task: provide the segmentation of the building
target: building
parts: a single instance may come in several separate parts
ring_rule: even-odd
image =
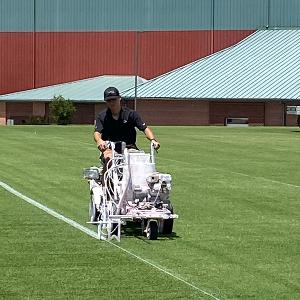
[[[128,0],[1,0],[0,5],[0,94],[4,94],[58,84],[107,74],[120,75],[138,75],[148,80],[232,45],[238,42],[258,29],[280,27],[298,27],[300,23],[300,0],[154,0],[148,1]]]
[[[5,125],[8,120],[13,120],[14,124],[25,124],[31,122],[32,118],[38,117],[47,120],[49,116],[49,102],[53,100],[54,96],[62,95],[65,99],[69,99],[75,104],[76,112],[74,113],[72,122],[78,124],[93,124],[96,116],[101,110],[105,109],[105,105],[103,97],[104,90],[109,86],[114,86],[121,90],[129,89],[135,85],[135,76],[100,76],[83,80],[82,80],[35,89],[3,95],[0,96],[0,125]],[[138,77],[136,82],[139,84],[147,81],[142,78]]]
[[[291,29],[300,27],[300,0],[153,0],[149,1],[129,0],[0,0],[0,95],[52,86],[107,74],[132,76],[138,75],[149,80],[190,65],[206,57],[221,57],[213,55],[236,44],[256,32],[265,29]],[[156,100],[152,106],[147,101],[147,119],[152,114],[156,124],[172,124],[175,119],[170,117],[169,121],[161,119],[161,115],[154,111],[159,106],[160,111],[173,109],[195,111],[199,105],[208,115],[200,122],[198,113],[196,118],[190,118],[188,122],[195,124],[220,124],[226,110],[231,114],[234,105],[240,115],[242,110],[253,111],[251,119],[253,124],[289,124],[282,106],[280,119],[276,108],[277,121],[272,117],[270,122],[268,115],[269,109],[292,99],[287,99],[274,101],[267,98],[256,100],[256,104],[233,97],[216,100],[213,95],[206,108],[199,101],[195,102],[193,97],[183,102],[177,100],[176,105],[172,102],[158,99],[158,95],[151,94]],[[25,121],[31,115],[44,112],[47,116],[48,104],[37,106],[38,101],[15,104],[17,99],[8,101],[1,99],[0,106],[0,117],[3,123],[8,118],[14,117],[17,123]],[[75,117],[74,121],[81,123],[90,122],[94,117],[94,110],[88,105],[89,109],[85,114],[91,115],[85,119]],[[139,100],[139,110],[143,110],[144,100]],[[186,119],[180,120],[184,114],[180,114],[179,123],[187,123]],[[216,63],[223,65],[220,60],[216,58]],[[276,61],[269,67],[276,68]],[[81,111],[86,104],[82,103]]]
[[[286,105],[300,105],[300,30],[259,30],[235,45],[165,74],[140,85],[137,89],[138,102],[137,109],[144,117],[146,121],[152,124],[169,125],[223,125],[227,118],[247,118],[251,125],[297,125],[296,116],[286,115]],[[132,100],[135,96],[135,90],[123,91],[122,96]]]

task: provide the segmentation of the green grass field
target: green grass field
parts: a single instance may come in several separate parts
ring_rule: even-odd
[[[137,259],[105,241],[99,241],[34,207],[0,187],[0,299],[215,299],[204,291],[219,299],[300,299],[300,131],[296,128],[260,127],[238,128],[216,127],[155,127],[154,130],[162,145],[157,158],[157,167],[159,171],[171,173],[173,178],[172,200],[179,219],[175,221],[174,235],[151,242],[141,236],[131,235],[123,236],[119,246],[199,288],[195,288]],[[98,152],[92,140],[93,126],[13,126],[0,128],[0,180],[22,193],[87,227],[89,191],[87,182],[82,179],[82,168],[98,164]],[[138,135],[140,148],[147,149],[148,145],[143,136]]]

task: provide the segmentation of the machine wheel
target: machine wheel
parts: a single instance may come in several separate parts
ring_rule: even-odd
[[[150,240],[156,240],[158,237],[158,225],[156,221],[149,221],[149,223],[147,227],[146,234],[147,239]]]
[[[162,230],[162,234],[172,234],[173,228],[174,219],[166,219],[163,221]],[[172,202],[168,202],[168,207],[167,207],[171,212],[173,215],[173,207],[171,203]]]
[[[172,234],[173,229],[173,225],[174,221],[173,219],[166,219],[163,221],[163,225],[162,234]]]
[[[95,222],[99,221],[100,212],[96,209],[96,206],[94,202],[94,197],[92,194],[91,197],[89,208],[89,212],[90,222]]]

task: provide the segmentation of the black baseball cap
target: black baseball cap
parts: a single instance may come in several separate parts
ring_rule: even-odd
[[[120,94],[118,89],[114,87],[108,87],[104,92],[104,100],[106,101],[111,99],[115,99],[120,97]]]

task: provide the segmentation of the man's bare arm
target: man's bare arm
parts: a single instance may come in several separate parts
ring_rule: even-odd
[[[100,133],[96,131],[94,133],[94,139],[96,143],[97,147],[100,151],[104,151],[107,147],[106,148],[106,143],[103,139],[102,141],[102,137],[101,133]]]
[[[152,131],[148,126],[144,131],[145,136],[146,134],[147,139],[153,142],[154,146],[154,147],[157,151],[160,147],[160,144],[156,139],[153,132]]]

